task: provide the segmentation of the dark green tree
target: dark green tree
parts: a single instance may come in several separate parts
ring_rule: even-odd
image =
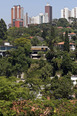
[[[77,63],[73,63],[72,72],[74,75],[77,75]]]
[[[19,47],[15,50],[13,50],[9,51],[8,57],[8,61],[11,63],[12,67],[12,73],[13,71],[12,75],[16,75],[14,76],[19,75],[23,72],[26,72],[28,68],[29,67],[31,62],[30,58],[26,56],[25,51],[23,47]]]
[[[56,99],[63,98],[67,98],[68,99],[70,94],[71,95],[72,95],[72,91],[73,92],[71,88],[72,86],[72,81],[69,79],[62,77],[58,78],[60,79],[54,78],[51,80],[51,88],[52,94]]]
[[[57,23],[57,26],[67,27],[69,24],[67,20],[68,19],[62,18],[60,18]]]
[[[5,58],[1,58],[0,61],[0,75],[3,76],[7,76],[7,77],[11,75],[12,73],[12,66],[10,62],[8,62],[8,59],[4,57]]]
[[[64,51],[70,52],[69,51],[69,43],[68,32],[66,30],[65,36],[64,47]]]
[[[54,52],[54,44],[55,42],[54,41],[56,36],[55,33],[55,29],[52,25],[51,28],[52,29],[50,29],[48,38],[46,40],[47,43],[49,48],[51,49],[47,51],[49,52],[46,53],[46,58],[50,63],[53,58],[55,53]]]
[[[20,47],[22,47],[25,51],[25,55],[28,56],[30,55],[31,48],[31,44],[30,40],[22,37],[21,38],[17,38],[14,42],[15,46]]]
[[[40,44],[40,39],[39,41],[37,37],[33,37],[35,38],[31,39],[31,42],[32,46],[36,46]]]
[[[46,39],[46,41],[48,45],[48,46],[52,52],[53,50],[53,48],[55,36],[55,29],[52,25],[50,28],[49,34]]]
[[[46,28],[45,30],[44,28],[41,36],[45,39],[43,40],[46,40],[47,32]]]
[[[7,27],[3,19],[1,19],[0,22],[0,39],[4,40],[7,39]]]
[[[29,89],[23,87],[22,89],[21,85],[23,84],[19,83],[16,83],[16,81],[15,83],[16,79],[12,80],[8,79],[10,78],[0,77],[0,100],[4,100],[8,101],[17,100],[21,98],[21,96],[23,100],[24,98],[27,99],[29,98],[28,94],[29,96]],[[11,78],[13,78],[12,76]]]
[[[71,73],[72,69],[72,61],[69,54],[66,52],[65,52],[62,59],[62,63],[63,75],[68,75],[66,74],[70,71]]]

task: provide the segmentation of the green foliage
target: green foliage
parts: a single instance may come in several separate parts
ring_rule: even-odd
[[[54,42],[55,36],[55,28],[52,26],[50,30],[49,35],[46,40],[49,48],[50,48],[51,51],[53,51]]]
[[[44,28],[41,36],[44,38],[45,41],[47,34],[47,30]]]
[[[77,29],[77,18],[71,17],[69,17],[71,20],[72,21],[71,26],[73,29]]]
[[[53,66],[55,70],[56,72],[56,70],[60,70],[61,69],[62,59],[60,58],[54,58],[56,59],[52,59]]]
[[[14,41],[14,42],[17,47],[19,47],[19,46],[24,48],[26,55],[30,56],[29,55],[31,47],[31,45],[30,40],[29,40],[25,38],[19,38]]]
[[[69,51],[69,43],[68,32],[66,30],[65,37],[64,47],[64,51],[70,52]]]
[[[47,61],[50,62],[52,61],[50,60],[52,60],[54,56],[54,52],[50,50],[48,50],[45,57],[46,57]]]
[[[57,26],[67,27],[69,24],[67,20],[68,19],[63,18],[59,18],[58,23],[57,21]]]
[[[45,80],[53,74],[53,67],[51,65],[47,64],[45,66],[41,68],[40,73],[41,73],[41,77],[39,77]]]
[[[67,71],[72,71],[72,61],[69,54],[66,52],[65,52],[62,59],[62,63],[63,75],[65,75],[69,72]]]
[[[38,46],[41,42],[37,39],[39,38],[35,37],[31,39],[31,42],[32,46]]]
[[[0,39],[5,40],[7,39],[7,27],[3,19],[1,19],[0,22]]]
[[[9,28],[7,32],[8,33],[8,37],[13,38],[13,43],[16,38],[24,37],[28,39],[30,36],[28,32],[28,29],[23,27],[18,28],[16,27],[11,27],[13,28]]]
[[[18,75],[22,73],[24,71],[25,73],[30,65],[31,61],[29,57],[25,55],[30,53],[24,52],[26,51],[22,48],[24,47],[19,47],[15,50],[13,50],[9,51],[9,55],[8,60],[11,64],[12,66],[12,70],[13,74],[17,75],[18,73]]]
[[[8,76],[7,77],[11,75],[12,71],[12,66],[10,62],[8,62],[8,59],[4,57],[5,58],[1,58],[0,61],[0,75],[4,76]]]
[[[22,88],[20,82],[19,84],[11,80],[10,82],[9,78],[1,77],[0,78],[0,100],[4,100],[8,101],[9,99],[9,101],[16,100],[20,99],[22,97],[23,100],[24,98],[27,99],[29,98],[29,90],[26,88]]]
[[[72,88],[72,83],[70,79],[64,78],[58,78],[60,79],[55,78],[53,79],[52,79],[51,83],[51,87],[52,95],[56,98],[58,99],[63,98],[67,98],[67,99],[70,97],[68,96],[72,94],[71,86]]]
[[[75,75],[77,75],[77,63],[73,63],[72,69],[72,73]]]

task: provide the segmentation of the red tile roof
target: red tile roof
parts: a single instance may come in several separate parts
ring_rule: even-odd
[[[64,45],[64,42],[59,42],[58,45]],[[69,43],[70,45],[74,45],[74,43]]]

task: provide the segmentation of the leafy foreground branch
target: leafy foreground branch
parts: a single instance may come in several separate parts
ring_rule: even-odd
[[[77,100],[70,100],[68,101],[64,99],[60,100],[51,100],[53,101],[49,100],[46,100],[42,101],[38,100],[34,101],[28,100],[16,101],[12,102],[1,100],[0,101],[0,116],[77,116]]]

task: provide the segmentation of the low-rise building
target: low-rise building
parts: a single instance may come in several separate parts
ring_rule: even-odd
[[[32,46],[31,49],[32,53],[31,51],[31,58],[36,59],[40,59],[42,55],[45,59],[45,54],[48,49],[49,49],[48,46]]]
[[[0,54],[1,56],[5,56],[5,52],[13,48],[17,48],[16,47],[12,45],[8,42],[4,42],[4,45],[1,45],[0,48]]]
[[[64,42],[60,42],[56,45],[61,49],[59,50],[63,50],[64,46]],[[75,44],[73,43],[69,43],[70,49],[72,51],[76,50],[75,49]]]

